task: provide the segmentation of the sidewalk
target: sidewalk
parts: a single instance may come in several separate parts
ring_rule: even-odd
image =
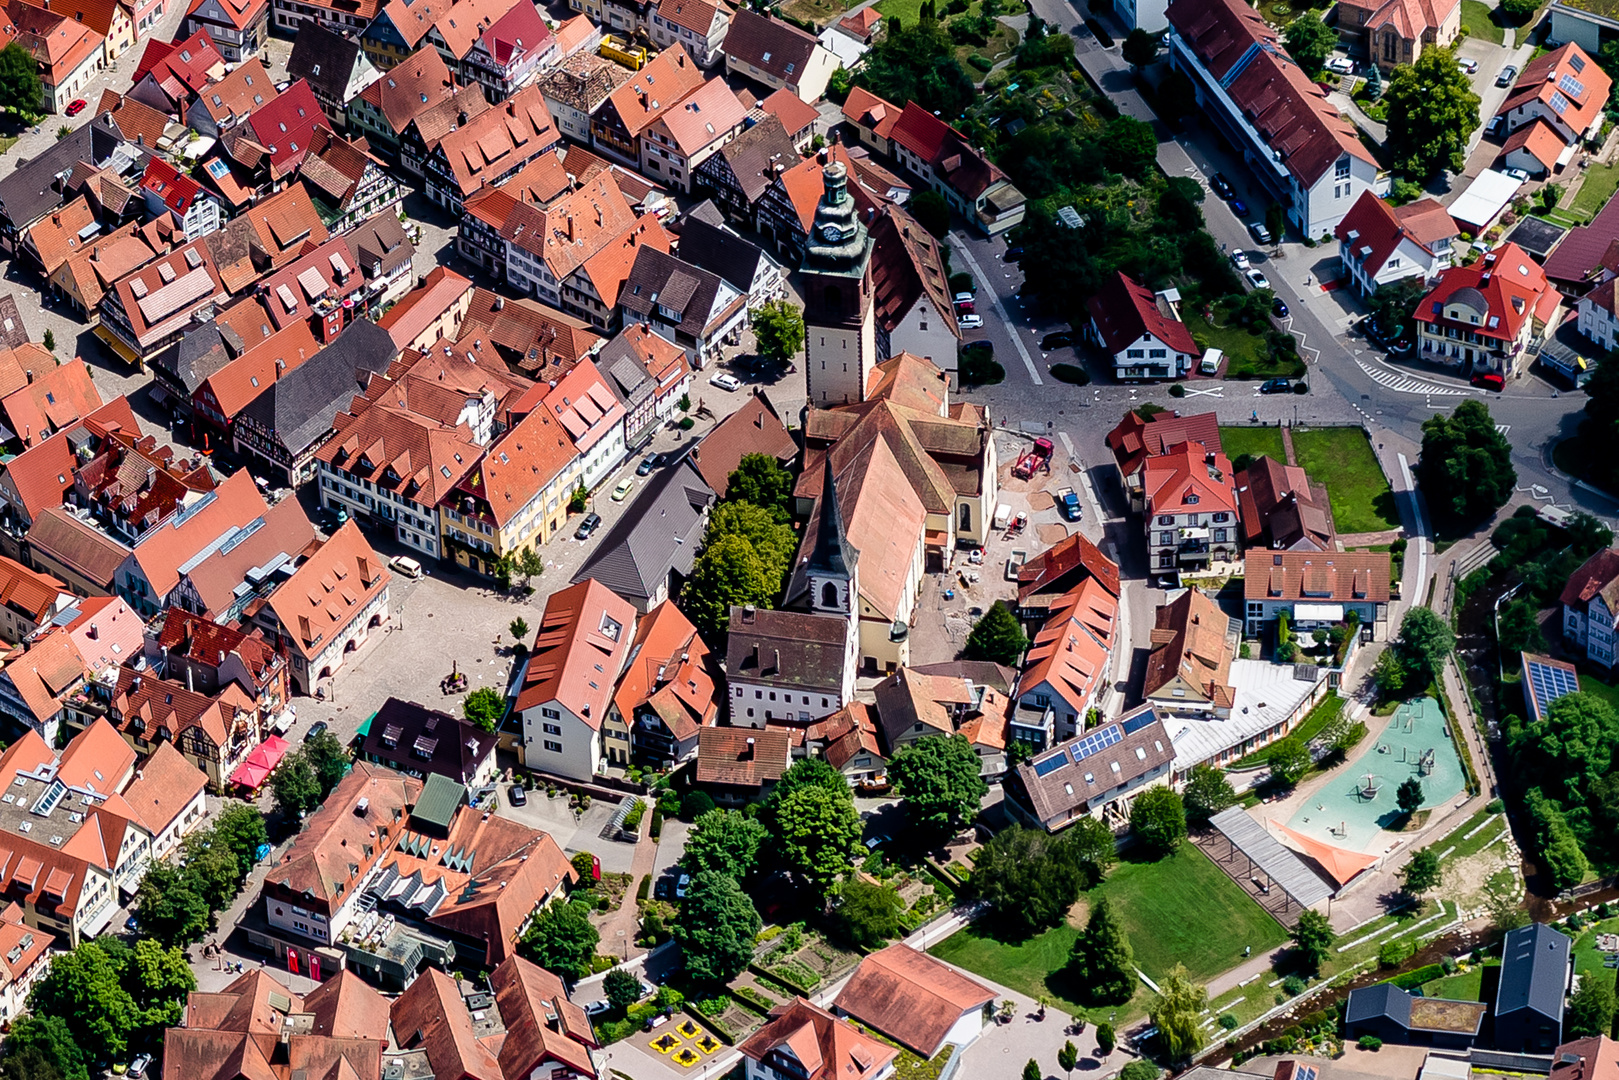
[[[637,891],[640,881],[652,873],[659,843],[651,839],[649,829],[644,821],[641,834],[634,851],[630,873],[631,881],[619,906],[600,927],[601,943],[597,951],[625,960],[644,955],[646,951],[635,943],[639,922]]]

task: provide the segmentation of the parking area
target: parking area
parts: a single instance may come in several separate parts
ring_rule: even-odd
[[[528,792],[527,805],[513,806],[509,800],[508,785],[501,784],[499,815],[548,832],[570,857],[581,850],[596,855],[604,872],[630,873],[635,849],[633,844],[605,838],[603,834],[619,805],[602,798],[593,799],[589,807],[577,813],[568,806],[569,800],[565,792],[549,798],[543,788]]]
[[[662,881],[665,874],[669,873],[679,862],[683,856],[686,842],[691,830],[691,824],[675,818],[665,818],[655,858],[652,877],[655,883]]]

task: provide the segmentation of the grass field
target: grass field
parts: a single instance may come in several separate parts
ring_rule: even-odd
[[[1087,898],[1107,896],[1122,917],[1140,969],[1159,980],[1177,963],[1184,963],[1196,981],[1204,981],[1240,963],[1244,947],[1252,946],[1256,953],[1271,950],[1286,940],[1286,932],[1198,849],[1186,842],[1174,856],[1155,862],[1121,862]],[[932,949],[936,955],[1031,996],[1049,995],[1075,1013],[1085,1012],[1063,975],[1078,929],[1065,924],[1022,942],[1000,942],[978,927],[962,930]],[[1139,992],[1126,1011],[1138,1015],[1145,1007],[1146,993]]]
[[[1424,996],[1431,998],[1440,998],[1463,1001],[1478,1001],[1481,993],[1484,968],[1493,965],[1486,963],[1472,966],[1469,971],[1437,979],[1423,985],[1422,989]]]
[[[892,16],[899,16],[904,27],[914,27],[919,21],[922,0],[882,0],[874,7],[886,19]],[[1010,16],[1024,13],[1027,9],[1023,0],[1002,0],[1000,14]],[[855,0],[822,0],[823,4],[829,3],[844,10],[854,6]],[[981,10],[981,0],[973,0],[967,13],[977,15]],[[938,6],[942,24],[955,17],[944,15],[945,5],[942,1]],[[814,2],[811,0],[794,0],[788,5],[791,10],[794,4]]]
[[[1294,431],[1293,443],[1298,463],[1312,479],[1327,486],[1336,529],[1341,534],[1375,532],[1399,527],[1400,523],[1390,486],[1379,465],[1364,431],[1357,427]]]
[[[1619,709],[1619,687],[1602,682],[1590,675],[1582,672],[1579,676],[1579,687],[1582,692],[1589,693],[1604,700],[1611,706]]]
[[[1571,205],[1572,211],[1588,220],[1598,212],[1619,187],[1619,163],[1606,165],[1593,165],[1585,170],[1585,178]]]
[[[1241,326],[1216,326],[1203,318],[1201,312],[1182,309],[1183,321],[1191,333],[1208,347],[1219,348],[1226,354],[1226,377],[1234,379],[1257,379],[1302,375],[1305,370],[1302,362],[1278,362],[1273,359],[1263,336],[1251,333]]]
[[[1238,457],[1245,454],[1254,457],[1265,455],[1285,464],[1285,450],[1281,430],[1275,426],[1227,427],[1219,428],[1222,448],[1227,457],[1234,462]]]
[[[1461,9],[1461,27],[1471,37],[1491,42],[1496,45],[1503,45],[1504,37],[1503,27],[1497,25],[1492,16],[1492,9],[1480,0],[1462,0]]]

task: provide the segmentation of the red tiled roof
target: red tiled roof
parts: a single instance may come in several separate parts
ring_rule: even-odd
[[[1572,41],[1532,59],[1525,67],[1496,114],[1504,116],[1533,101],[1539,100],[1578,136],[1582,136],[1602,112],[1608,100],[1613,81],[1576,42]]]
[[[880,139],[888,140],[892,137],[893,129],[900,117],[901,109],[860,87],[852,88],[842,107],[842,113],[846,120],[869,130]]]
[[[591,578],[551,595],[541,618],[515,707],[518,712],[552,701],[560,701],[576,716],[598,730],[608,712],[614,684],[630,648],[636,616],[633,606],[596,581]]]
[[[299,79],[249,116],[247,123],[258,143],[271,151],[272,168],[288,171],[302,161],[310,149],[316,127],[330,127],[317,99],[306,81]]]
[[[1208,450],[1204,444],[1185,443],[1165,454],[1148,458],[1143,479],[1147,514],[1207,513],[1224,512],[1232,513],[1234,526],[1238,509],[1234,470],[1222,450]]]
[[[1463,303],[1479,312],[1478,322],[1457,323],[1472,332],[1496,340],[1509,342],[1517,340],[1525,322],[1535,316],[1536,310],[1551,287],[1540,267],[1515,244],[1507,243],[1492,251],[1470,266],[1455,266],[1444,271],[1430,291],[1417,306],[1414,316],[1418,322],[1441,326],[1449,321],[1442,313],[1444,308],[1454,303]]]
[[[1567,145],[1552,126],[1544,120],[1536,119],[1533,123],[1520,127],[1509,136],[1502,148],[1501,155],[1509,155],[1520,150],[1526,151],[1548,171],[1554,168]]]
[[[373,598],[387,588],[391,575],[364,537],[353,519],[340,526],[267,600],[284,634],[287,646],[308,658],[318,655],[332,639],[342,634],[355,619],[360,617]]]
[[[1335,237],[1350,246],[1369,278],[1376,276],[1397,249],[1402,239],[1409,239],[1431,254],[1437,241],[1456,238],[1460,231],[1442,205],[1428,197],[1399,207],[1391,206],[1368,189],[1363,192],[1335,230]]]
[[[83,360],[75,358],[65,364],[35,373],[30,384],[13,392],[0,401],[0,409],[25,447],[33,447],[49,435],[75,424],[101,407],[104,403]]]
[[[1088,301],[1087,307],[1100,332],[1108,352],[1115,355],[1149,335],[1175,352],[1195,356],[1200,352],[1183,322],[1162,310],[1154,293],[1120,272],[1104,282],[1101,290]]]
[[[801,997],[772,1011],[770,1020],[738,1047],[743,1057],[761,1063],[777,1048],[784,1048],[798,1061],[807,1080],[851,1080],[881,1074],[899,1053],[898,1049],[864,1034],[852,1024],[838,1018]]]
[[[659,717],[676,740],[685,741],[717,720],[716,684],[712,676],[709,651],[692,624],[670,600],[665,600],[641,618],[632,648],[633,659],[625,667],[613,699],[616,710],[626,724],[633,725],[638,712],[650,711]]]
[[[775,728],[760,729],[745,727],[703,727],[698,733],[699,741],[696,774],[699,783],[760,788],[764,783],[777,781],[789,766],[791,736],[784,730]]]
[[[1264,552],[1250,552],[1245,580],[1246,601],[1363,602],[1387,602],[1390,592],[1390,565],[1383,552],[1271,552],[1267,564]]]
[[[1180,443],[1195,442],[1205,445],[1219,445],[1218,417],[1214,412],[1185,416],[1166,411],[1152,414],[1145,420],[1132,409],[1107,436],[1106,441],[1123,475],[1131,476],[1148,457],[1161,455]]]
[[[966,1014],[977,1011],[996,996],[993,990],[936,959],[901,942],[865,956],[834,1001],[836,1007],[929,1060],[939,1052],[952,1026]]]

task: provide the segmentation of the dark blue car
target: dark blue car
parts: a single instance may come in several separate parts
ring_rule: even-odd
[[[1229,201],[1230,208],[1239,218],[1247,216],[1248,212],[1246,205],[1239,197],[1233,196]]]

